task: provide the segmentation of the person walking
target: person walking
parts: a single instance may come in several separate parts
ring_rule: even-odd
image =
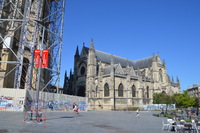
[[[164,109],[162,107],[161,115],[164,116]]]
[[[140,116],[139,107],[136,111],[136,117],[139,118],[140,118]]]
[[[76,114],[80,113],[78,112],[78,108],[77,104],[73,104],[73,110]]]

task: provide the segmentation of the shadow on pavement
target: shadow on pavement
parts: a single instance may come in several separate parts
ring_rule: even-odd
[[[0,129],[0,133],[8,133],[8,130],[4,129]]]

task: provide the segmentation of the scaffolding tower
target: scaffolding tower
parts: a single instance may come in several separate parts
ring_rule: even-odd
[[[60,75],[60,69],[62,46],[62,41],[64,20],[65,6],[65,0],[0,0],[0,88],[10,88],[21,89],[36,90],[39,88],[40,91],[46,91],[50,92],[59,93]],[[36,58],[35,60],[34,52],[36,49],[40,51],[40,63],[43,61],[42,52],[44,49],[48,49],[48,67],[44,68],[36,67]]]

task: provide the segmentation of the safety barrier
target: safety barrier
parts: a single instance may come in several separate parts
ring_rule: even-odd
[[[39,109],[37,113],[36,110],[30,110],[32,111],[28,111],[24,112],[24,118],[23,125],[30,123],[31,124],[43,124],[44,127],[46,127],[46,113],[45,113],[40,110]]]

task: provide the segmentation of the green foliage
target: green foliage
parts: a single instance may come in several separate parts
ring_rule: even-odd
[[[153,114],[153,116],[158,117],[166,117],[172,119],[173,119],[173,115],[172,114],[164,113],[164,115],[160,114]]]
[[[169,95],[165,93],[154,93],[153,98],[153,103],[156,104],[166,104],[167,106],[171,104],[175,103],[177,107],[184,108],[185,108],[189,107],[194,106],[198,107],[199,105],[199,99],[194,97],[190,97],[188,94],[188,91],[183,91],[185,92],[181,94]]]
[[[175,95],[175,99],[177,107],[185,108],[193,106],[197,104],[196,102],[196,98],[195,97],[191,97],[188,95],[188,91],[184,91],[184,93],[182,94],[177,94]]]
[[[160,117],[160,114],[153,114],[153,116],[158,117]]]
[[[191,122],[191,119],[185,119],[186,122]]]
[[[128,107],[128,111],[135,111],[139,108],[137,107],[130,106]],[[114,110],[116,111],[126,111],[127,109],[126,107],[121,107],[123,108],[118,108]],[[144,109],[140,108],[140,111],[144,111]]]
[[[195,97],[195,103],[194,107],[198,108],[199,106],[199,102],[200,102],[198,97]]]
[[[162,93],[154,93],[153,96],[153,104],[160,104],[160,101],[162,97]]]
[[[129,112],[130,111],[134,111],[138,109],[138,107],[128,107]],[[141,109],[140,108],[140,110],[141,110]]]
[[[175,99],[174,96],[169,95],[165,93],[154,93],[153,96],[153,103],[156,104],[171,104],[175,103]]]
[[[175,103],[175,99],[174,96],[169,95],[165,93],[154,93],[153,96],[153,103],[156,104],[166,104],[166,111],[167,113],[167,109],[169,105]]]

